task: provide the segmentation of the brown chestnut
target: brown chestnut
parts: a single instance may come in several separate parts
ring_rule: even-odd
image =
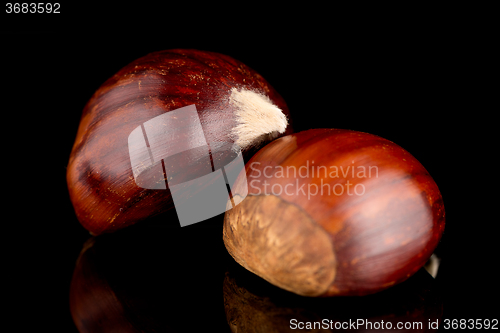
[[[228,56],[212,52],[176,49],[152,53],[130,63],[109,79],[97,90],[84,108],[67,169],[67,181],[71,200],[80,223],[94,235],[117,230],[173,208],[172,198],[168,187],[164,190],[141,187],[136,182],[129,154],[128,139],[133,130],[141,130],[145,123],[166,113],[194,105],[202,128],[195,133],[203,138],[213,153],[215,147],[228,143],[238,145],[245,158],[249,158],[259,145],[281,135],[292,133],[287,118],[289,113],[285,102],[263,77],[244,64]],[[188,133],[178,130],[181,134],[168,143],[159,142],[159,149],[163,149],[164,155],[168,155],[169,149],[190,140],[199,140]],[[165,184],[168,175],[164,172],[153,180]],[[160,161],[154,160],[155,170],[161,170]]]
[[[445,214],[442,197],[436,183],[422,165],[408,152],[394,143],[378,136],[350,130],[332,129],[314,129],[282,137],[268,144],[252,157],[240,175],[233,187],[233,197],[248,192],[248,196],[238,206],[226,212],[223,230],[223,239],[228,252],[242,266],[280,288],[306,296],[364,295],[377,292],[404,281],[420,269],[430,257],[438,243],[444,230]]]

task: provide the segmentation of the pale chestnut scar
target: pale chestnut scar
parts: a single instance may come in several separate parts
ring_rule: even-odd
[[[273,104],[271,100],[265,95],[246,89],[241,89],[233,88],[229,97],[229,102],[235,109],[235,115],[236,125],[231,132],[231,136],[234,142],[242,149],[257,145],[265,140],[276,138],[278,134],[284,133],[288,124],[288,120],[280,108]]]

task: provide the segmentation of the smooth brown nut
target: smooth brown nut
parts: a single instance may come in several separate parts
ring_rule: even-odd
[[[432,254],[442,235],[445,223],[443,201],[437,185],[422,165],[404,149],[390,141],[374,135],[349,130],[331,129],[314,129],[279,138],[261,149],[246,165],[246,180],[242,171],[232,191],[235,196],[247,186],[248,194],[244,201],[225,214],[223,240],[228,251],[239,264],[273,284],[286,290],[306,296],[363,295],[380,291],[405,280],[419,270]]]
[[[155,190],[139,187],[134,180],[127,139],[132,131],[151,119],[186,106],[195,105],[201,124],[204,137],[208,143],[237,143],[243,152],[243,157],[248,159],[259,145],[281,135],[291,133],[291,127],[287,125],[288,109],[284,101],[262,76],[239,61],[218,53],[178,49],[152,53],[127,65],[102,85],[85,106],[67,168],[67,181],[71,200],[80,223],[94,235],[117,230],[173,208],[170,190]]]

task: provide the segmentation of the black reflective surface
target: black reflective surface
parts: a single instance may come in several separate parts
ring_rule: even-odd
[[[435,280],[423,269],[404,283],[377,294],[361,297],[315,298],[302,297],[277,288],[238,265],[225,250],[219,228],[198,226],[180,228],[156,219],[155,223],[120,231],[114,234],[88,238],[76,262],[70,288],[70,306],[72,317],[80,332],[109,332],[118,329],[122,332],[200,332],[208,329],[219,332],[292,332],[315,324],[317,332],[330,332],[336,329],[347,328],[360,332],[372,328],[391,327],[396,328],[400,325],[413,325],[417,331],[428,331],[429,325],[441,319],[443,314],[443,300]],[[175,220],[175,214],[167,214],[162,218]],[[206,223],[222,222],[220,217]]]
[[[81,332],[106,332],[119,327],[121,332],[199,332],[209,328],[222,332],[227,331],[224,315],[222,287],[227,254],[221,241],[221,235],[216,228],[173,228],[154,227],[137,230],[133,229],[88,239],[78,259],[72,279],[70,290],[70,307],[73,318]]]

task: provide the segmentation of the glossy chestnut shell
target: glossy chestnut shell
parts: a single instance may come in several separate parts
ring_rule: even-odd
[[[307,296],[363,295],[379,291],[406,280],[424,265],[439,242],[445,226],[445,214],[442,197],[436,184],[424,167],[408,152],[394,143],[378,136],[350,130],[332,129],[314,129],[279,138],[261,149],[246,165],[246,174],[242,172],[235,185],[233,195],[242,195],[248,188],[248,195],[245,200],[225,215],[223,238],[228,251],[238,263],[278,287]]]
[[[244,64],[228,56],[212,52],[193,50],[176,49],[151,53],[127,65],[102,85],[85,106],[67,168],[67,181],[69,192],[78,220],[93,235],[115,231],[173,208],[170,190],[152,190],[139,187],[134,181],[127,143],[129,134],[145,122],[167,112],[194,104],[199,114],[204,136],[208,142],[229,142],[231,129],[234,125],[233,108],[228,103],[228,96],[233,88],[244,88],[261,93],[288,116],[288,109],[283,99],[260,74]],[[244,158],[248,158],[256,150],[243,151]]]

